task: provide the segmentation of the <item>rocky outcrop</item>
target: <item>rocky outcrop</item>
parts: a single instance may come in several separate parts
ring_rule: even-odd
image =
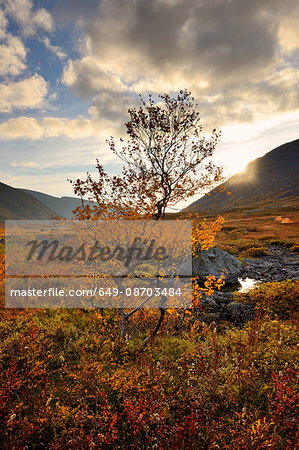
[[[232,301],[232,292],[216,292],[209,296],[205,295],[201,300],[201,307],[196,309],[195,312],[196,316],[201,320],[208,322],[212,322],[213,321],[217,323],[220,322],[225,321],[233,323],[236,325],[242,325],[247,321],[254,318],[254,311],[248,306],[238,302]]]
[[[248,258],[243,259],[245,264],[242,270],[242,278],[250,278],[264,282],[275,281],[282,281],[286,279],[296,280],[299,276],[299,256],[283,246],[276,245],[272,245],[268,247],[270,255],[265,256],[254,259]]]
[[[230,284],[237,283],[240,276],[241,276],[242,264],[237,258],[225,251],[215,247],[211,247],[211,248],[207,250],[199,251],[195,257],[193,257],[192,268],[193,276],[198,278],[199,281],[205,281],[208,275],[213,275],[219,278],[223,273],[225,277],[226,284]]]
[[[299,273],[298,255],[292,252],[287,248],[282,246],[274,245],[269,247],[269,255],[260,257],[255,259],[245,258],[245,264],[241,267],[240,276],[241,279],[250,278],[262,282],[267,282],[282,281],[286,279],[294,280],[298,279]],[[218,323],[224,321],[230,322],[236,325],[242,325],[247,321],[253,319],[255,314],[253,310],[247,305],[233,301],[233,290],[238,288],[238,286],[233,286],[230,291],[216,291],[210,296],[205,295],[201,300],[201,308],[195,308],[195,315],[201,320],[207,322],[214,322]]]

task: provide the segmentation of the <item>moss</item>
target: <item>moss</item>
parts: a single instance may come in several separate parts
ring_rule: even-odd
[[[253,258],[264,256],[266,256],[270,254],[269,250],[265,247],[250,247],[242,252],[242,256],[244,257]]]

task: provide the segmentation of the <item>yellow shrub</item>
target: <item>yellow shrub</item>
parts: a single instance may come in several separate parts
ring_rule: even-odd
[[[263,313],[267,313],[271,315],[276,315],[280,318],[284,319],[288,319],[295,316],[298,312],[299,282],[297,281],[286,280],[281,282],[270,282],[261,284],[260,286],[247,292],[234,294],[234,299],[239,302],[253,306],[257,310],[259,310]]]

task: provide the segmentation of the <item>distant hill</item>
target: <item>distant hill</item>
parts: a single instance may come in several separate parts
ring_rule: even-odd
[[[244,171],[233,176],[220,186],[226,189],[224,192],[220,192],[218,187],[214,189],[208,194],[194,202],[183,211],[185,212],[214,211],[221,212],[226,210],[248,206],[263,201],[279,201],[283,199],[290,199],[299,196],[299,139],[280,146],[260,157],[250,162]],[[232,193],[227,196],[227,192]]]
[[[61,197],[57,197],[36,191],[32,190],[24,189],[19,190],[30,195],[45,205],[52,210],[56,211],[58,215],[68,219],[73,217],[73,211],[79,206],[81,206],[81,200],[77,198],[65,196]]]
[[[57,215],[57,213],[52,210],[38,200],[27,193],[0,182],[0,221],[9,220],[19,220],[23,219],[32,220],[47,220]]]

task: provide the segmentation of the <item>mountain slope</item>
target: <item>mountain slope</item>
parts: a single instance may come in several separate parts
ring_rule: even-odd
[[[55,211],[60,215],[65,218],[69,219],[69,218],[73,217],[73,211],[79,206],[81,206],[81,200],[77,198],[64,196],[60,198],[50,195],[42,193],[37,191],[25,189],[19,189],[23,192],[29,194],[41,202],[49,208]]]
[[[0,221],[9,220],[18,220],[22,219],[33,220],[47,220],[57,215],[58,214],[27,193],[0,182]]]
[[[226,191],[220,192],[218,187],[214,189],[208,194],[188,206],[184,211],[222,211],[238,207],[242,207],[266,200],[276,201],[299,196],[299,139],[278,147],[261,157],[254,160],[249,163],[244,171],[233,176],[221,185]],[[227,192],[232,193],[227,196]]]

